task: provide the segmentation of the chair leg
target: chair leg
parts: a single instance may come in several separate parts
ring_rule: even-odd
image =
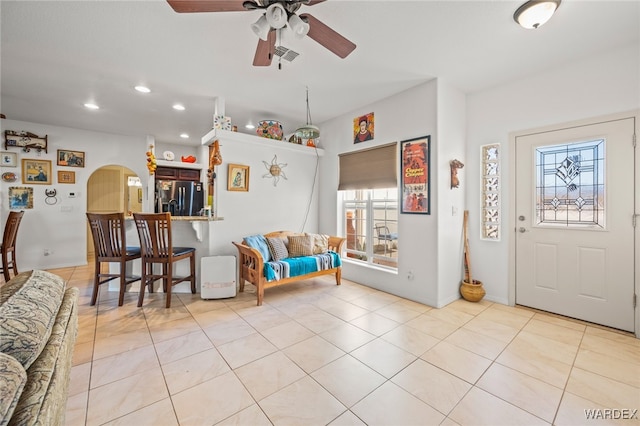
[[[8,259],[7,254],[4,250],[2,253],[2,262],[3,274],[5,282],[8,282],[10,278],[9,269]]]
[[[190,257],[190,262],[191,282],[191,290],[192,294],[196,294],[196,284],[195,259],[195,255],[193,252]]]
[[[169,285],[169,289],[171,286],[172,276],[171,272],[167,272],[172,270],[168,266],[170,264],[163,264],[162,268],[163,274],[163,282],[162,280],[163,288],[163,292],[167,293],[167,288]]]
[[[140,287],[138,305],[138,307],[142,307],[144,296],[145,288],[147,285],[147,268],[149,264],[143,261],[142,262],[141,274]]]
[[[121,261],[120,264],[120,282],[119,297],[118,306],[122,306],[123,305],[124,297],[126,286],[126,280],[125,273],[126,265],[126,261]]]
[[[173,265],[170,261],[162,267],[165,268],[166,274],[164,277],[163,282],[165,287],[166,308],[170,308],[171,302],[171,297],[173,282]],[[168,285],[166,284],[168,280]]]
[[[16,275],[20,272],[18,272],[17,263],[15,256],[15,251],[12,251],[12,263],[14,274],[15,275]]]
[[[96,260],[95,262],[94,281],[93,291],[91,299],[90,305],[93,306],[95,305],[97,301],[97,297],[99,289],[99,282],[100,262]]]

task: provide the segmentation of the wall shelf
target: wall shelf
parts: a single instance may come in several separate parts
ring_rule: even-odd
[[[162,160],[157,157],[156,162],[157,166],[171,167],[176,168],[193,169],[202,170],[206,167],[202,164],[198,163],[190,163],[179,161],[172,161]]]
[[[215,140],[219,140],[221,142],[236,142],[246,144],[263,146],[270,146],[277,149],[282,149],[292,151],[303,154],[317,156],[324,156],[324,150],[319,148],[308,147],[305,145],[301,145],[290,143],[286,141],[280,141],[247,134],[244,133],[228,131],[219,129],[213,129],[202,137],[202,145],[207,146],[212,144]]]

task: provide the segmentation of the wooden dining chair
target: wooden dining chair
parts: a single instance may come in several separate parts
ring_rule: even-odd
[[[192,294],[196,292],[195,257],[195,248],[189,247],[174,247],[172,243],[171,217],[169,212],[163,213],[133,213],[139,237],[142,257],[142,276],[139,296],[138,307],[142,306],[144,297],[145,287],[149,287],[150,292],[154,291],[154,284],[156,280],[162,279],[163,289],[166,295],[166,308],[170,308],[172,287],[180,282],[190,281]],[[174,263],[189,258],[190,266],[190,275],[181,277],[174,275]],[[154,269],[154,264],[158,264],[162,267]]]
[[[141,258],[141,252],[139,247],[126,246],[125,220],[123,211],[115,213],[86,213],[90,226],[94,245],[95,261],[94,285],[90,304],[95,306],[100,285],[115,279],[120,279],[118,306],[123,305],[126,286],[140,280],[140,276],[126,276],[126,263]],[[119,272],[101,271],[104,263],[119,263]]]
[[[0,246],[2,261],[2,270],[5,282],[8,282],[10,278],[10,270],[13,270],[14,277],[18,272],[15,250],[18,230],[24,213],[24,211],[11,211],[8,216],[5,226],[1,248]]]

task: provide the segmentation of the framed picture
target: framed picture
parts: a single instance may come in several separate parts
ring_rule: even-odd
[[[12,152],[4,151],[0,153],[1,157],[0,167],[17,167],[17,154]]]
[[[375,139],[374,138],[374,113],[373,112],[354,118],[353,125],[353,129],[354,143],[358,143]]]
[[[9,197],[9,208],[13,210],[14,209],[20,210],[21,209],[33,209],[33,187],[9,187],[8,193]]]
[[[401,213],[430,214],[430,136],[423,137],[407,140],[401,142],[401,186],[402,194]]]
[[[52,167],[52,162],[49,160],[27,159],[22,159],[22,183],[27,184],[52,184],[52,179],[51,175]]]
[[[228,191],[249,191],[249,166],[240,165],[236,164],[228,164]]]
[[[62,150],[58,149],[57,152],[57,166],[80,167],[85,167],[85,153],[78,151]]]
[[[75,172],[73,171],[58,171],[57,173],[58,179],[58,183],[63,184],[74,184],[75,182]]]

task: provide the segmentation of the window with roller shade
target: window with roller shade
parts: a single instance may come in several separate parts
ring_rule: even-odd
[[[340,166],[339,192],[342,200],[341,215],[347,239],[346,250],[346,257],[352,260],[397,269],[398,255],[398,198],[397,175],[397,144],[393,143],[359,151],[339,155]]]

